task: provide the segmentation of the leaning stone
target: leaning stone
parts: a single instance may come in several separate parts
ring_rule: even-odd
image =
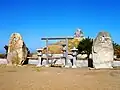
[[[93,64],[94,68],[98,69],[101,68],[112,68],[112,64],[114,55],[114,53],[112,41],[110,34],[107,32],[100,32],[93,42],[92,52],[93,58]]]

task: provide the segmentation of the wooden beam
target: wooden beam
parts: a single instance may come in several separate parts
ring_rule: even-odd
[[[58,40],[63,39],[67,39],[65,38],[70,39],[74,39],[74,37],[43,37],[45,38],[41,38],[41,40],[57,40],[60,39]]]

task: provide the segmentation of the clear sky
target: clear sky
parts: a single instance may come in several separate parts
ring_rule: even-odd
[[[96,37],[97,33],[102,30],[109,31],[112,36],[113,40],[118,43],[120,43],[120,37],[119,39],[120,31],[120,1],[118,0],[0,0],[0,48],[0,52],[4,52],[4,45],[7,44],[11,34],[14,32],[19,32],[22,36],[26,44],[31,51],[35,51],[35,49],[45,45],[44,41],[41,41],[41,37],[50,36],[72,36],[78,27],[82,29],[84,33],[85,36]]]

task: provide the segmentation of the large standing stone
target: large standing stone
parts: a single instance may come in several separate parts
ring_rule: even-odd
[[[93,42],[92,52],[93,58],[93,64],[94,68],[112,68],[112,65],[114,54],[113,46],[111,37],[109,33],[107,32],[100,32],[96,38]]]
[[[26,61],[27,55],[28,53],[27,48],[20,34],[18,33],[13,33],[10,38],[10,39],[8,47],[8,55],[7,56],[8,64],[19,64],[19,65],[24,63],[25,59]]]

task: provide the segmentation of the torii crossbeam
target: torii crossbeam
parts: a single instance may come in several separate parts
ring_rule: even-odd
[[[47,59],[47,64],[48,62],[48,40],[65,40],[66,50],[66,55],[65,59],[66,57],[65,66],[68,66],[68,40],[70,39],[74,39],[74,37],[43,37],[45,38],[41,38],[41,40],[46,40],[46,45],[47,53],[46,51]]]

